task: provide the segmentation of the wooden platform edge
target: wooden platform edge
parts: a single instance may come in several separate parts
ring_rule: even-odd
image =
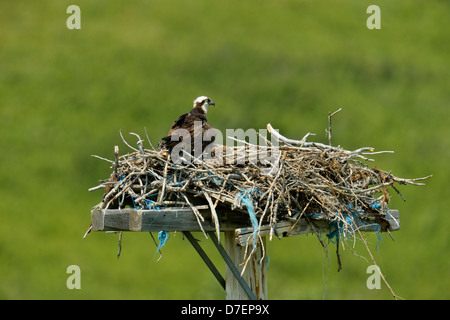
[[[317,232],[321,233],[330,231],[329,223],[325,220],[313,220],[314,226],[309,223],[304,219],[300,219],[298,223],[289,221],[283,221],[276,224],[273,232],[278,237],[286,237]],[[235,232],[235,241],[237,245],[242,246],[253,243],[253,228],[251,227],[236,229]],[[394,209],[389,209],[387,215],[387,220],[389,221],[390,225],[389,231],[396,231],[400,229],[400,220],[399,211]],[[357,219],[356,223],[360,231],[371,232],[369,231],[376,232],[379,226],[375,223],[366,223]],[[271,225],[262,225],[259,234],[262,237],[270,235]]]
[[[162,208],[158,210],[139,210],[128,208],[124,209],[112,209],[92,210],[91,215],[92,231],[141,231],[145,232],[150,231],[202,231],[196,217],[190,208]],[[233,231],[238,228],[247,227],[250,223],[248,215],[235,212],[219,213],[219,223],[221,231]],[[198,207],[201,214],[205,221],[201,223],[205,232],[211,231],[215,231],[215,226],[211,218],[211,213],[209,209]]]
[[[190,208],[163,208],[159,210],[139,210],[129,208],[125,209],[114,209],[92,210],[91,213],[92,231],[134,231],[138,232],[161,231],[187,231],[196,232],[201,231],[199,223]],[[253,227],[248,227],[250,223],[248,216],[234,212],[230,212],[223,214],[219,214],[220,231],[234,231],[236,244],[242,246],[253,242]],[[292,236],[317,232],[329,232],[329,225],[327,220],[313,220],[314,225],[310,224],[304,218],[297,221],[283,221],[276,224],[274,230],[274,234],[278,237]],[[395,231],[400,229],[400,219],[398,210],[388,210],[387,219],[390,224],[389,231]],[[211,218],[211,214],[209,210],[199,210],[205,219],[201,224],[205,232],[214,231],[216,230]],[[378,225],[375,223],[369,223],[358,220],[356,221],[358,228],[362,231],[377,231]],[[262,225],[259,234],[262,237],[270,235],[271,225]]]

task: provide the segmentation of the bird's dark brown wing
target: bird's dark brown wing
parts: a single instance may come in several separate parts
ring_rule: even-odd
[[[185,124],[187,116],[188,118],[189,113],[186,113],[182,115],[175,121],[174,122],[169,131],[168,135],[170,136],[172,132],[178,128],[183,127]]]
[[[176,120],[175,120],[169,131],[167,136],[162,138],[158,145],[159,150],[165,149],[170,150],[180,141],[172,141],[172,136],[175,131],[176,130],[180,128],[186,128],[187,124],[189,120],[190,113],[186,113],[179,116],[180,117]]]
[[[178,141],[172,141],[172,136],[176,130],[182,128],[188,130],[190,134],[191,138],[191,143],[193,144],[195,138],[194,134],[195,122],[198,121],[202,122],[202,129],[201,133],[203,134],[206,130],[213,127],[207,123],[207,119],[205,114],[200,112],[196,109],[192,109],[191,112],[181,115],[173,124],[166,137],[163,137],[158,145],[159,149],[166,149],[171,150],[175,145],[179,143],[180,139],[174,139]]]

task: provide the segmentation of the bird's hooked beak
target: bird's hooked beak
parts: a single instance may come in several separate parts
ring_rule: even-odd
[[[202,109],[204,110],[205,114],[207,113],[209,105],[210,106],[215,106],[215,102],[209,99],[206,103],[203,104]]]

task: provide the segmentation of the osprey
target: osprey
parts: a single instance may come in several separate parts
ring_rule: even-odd
[[[175,146],[183,140],[182,134],[182,130],[177,131],[177,129],[186,129],[190,136],[191,149],[191,154],[194,154],[194,143],[195,139],[200,139],[203,151],[205,147],[213,141],[213,137],[207,141],[203,141],[204,134],[208,129],[216,129],[207,123],[207,112],[209,106],[214,106],[215,104],[208,96],[200,96],[194,100],[193,107],[190,112],[182,115],[174,122],[169,131],[167,136],[162,138],[158,145],[159,150],[166,149],[170,152]]]

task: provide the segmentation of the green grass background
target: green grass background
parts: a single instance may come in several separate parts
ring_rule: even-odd
[[[191,108],[192,100],[199,95],[208,95],[217,103],[207,117],[216,128],[264,128],[269,122],[287,137],[300,138],[307,132],[316,132],[315,141],[326,142],[327,112],[343,108],[333,121],[333,142],[347,149],[372,146],[379,150],[395,150],[395,154],[377,155],[374,166],[408,178],[434,174],[425,187],[400,186],[406,202],[393,193],[390,207],[401,210],[401,230],[393,234],[395,241],[386,236],[376,252],[376,235],[368,236],[369,245],[394,291],[405,299],[449,299],[449,167],[449,77],[450,39],[448,24],[449,1],[376,1],[381,9],[381,30],[369,30],[366,25],[368,1],[205,1],[2,1],[0,9],[0,299],[224,299],[224,292],[190,245],[180,234],[171,234],[160,261],[153,260],[155,247],[148,233],[124,233],[122,257],[117,261],[117,235],[94,233],[81,240],[90,220],[90,209],[101,200],[102,191],[88,193],[88,189],[110,174],[107,162],[91,158],[91,154],[113,158],[113,145],[119,145],[122,153],[129,152],[119,137],[119,130],[144,134],[145,126],[154,144],[166,133],[173,120]],[[315,235],[272,240],[269,244],[269,299],[321,299],[326,289],[325,299],[392,299],[383,282],[381,290],[369,290],[366,286],[368,262],[341,248],[343,270],[338,273],[334,245],[329,244],[329,261]],[[66,29],[67,7],[75,3],[81,7],[81,30]],[[66,268],[73,263],[81,267],[81,290],[68,290]],[[218,265],[224,267],[210,241],[205,239],[201,243]],[[359,243],[354,250],[367,257],[363,246]]]

